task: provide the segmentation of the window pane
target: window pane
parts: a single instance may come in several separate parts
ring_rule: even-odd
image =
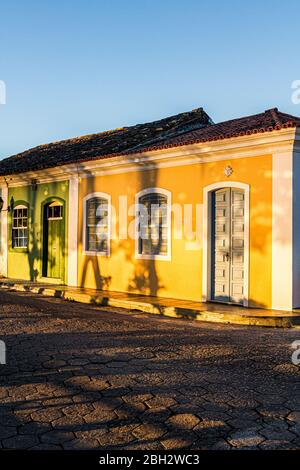
[[[139,248],[139,253],[147,255],[165,255],[168,251],[168,215],[167,196],[155,193],[151,193],[141,197],[139,203],[144,206],[144,210],[141,211],[139,222],[140,235]]]
[[[12,223],[12,246],[16,248],[26,248],[28,245],[28,232],[27,228],[28,224],[28,208],[17,208],[13,210]]]
[[[63,206],[61,205],[53,205],[55,206],[49,205],[47,211],[48,217],[49,219],[58,218],[62,218],[63,216]]]
[[[86,206],[86,212],[87,216],[86,221],[86,247],[87,251],[94,251],[104,253],[108,253],[108,201],[103,198],[94,198],[87,201]]]

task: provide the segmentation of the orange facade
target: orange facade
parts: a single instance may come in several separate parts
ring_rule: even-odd
[[[272,303],[272,155],[258,156],[173,166],[142,171],[133,171],[95,176],[82,177],[79,182],[78,241],[78,286],[96,288],[199,301],[203,300],[203,276],[207,275],[203,270],[203,194],[206,187],[215,183],[220,183],[220,188],[225,180],[249,185],[249,269],[248,273],[249,293],[249,306],[271,307]],[[198,211],[198,235],[186,233],[181,240],[175,237],[174,214],[172,214],[171,260],[137,259],[134,240],[129,237],[122,239],[118,239],[118,226],[119,196],[127,196],[127,206],[134,204],[136,194],[143,189],[156,187],[170,191],[173,205],[181,208],[185,204],[190,204],[192,208],[192,229],[196,231],[196,211]],[[96,192],[106,193],[111,196],[111,202],[116,210],[116,221],[117,235],[111,242],[111,247],[109,256],[89,255],[84,253],[83,240],[84,223],[83,216],[83,201],[85,197]],[[228,178],[223,174],[226,166],[232,167],[233,173]],[[128,224],[133,223],[134,214],[128,217]]]

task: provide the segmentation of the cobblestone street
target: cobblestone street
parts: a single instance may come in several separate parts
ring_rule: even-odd
[[[258,448],[263,449],[300,449],[300,379],[299,368],[291,363],[291,343],[300,338],[300,329],[280,329],[221,325],[169,319],[136,313],[128,314],[121,310],[113,312],[108,309],[66,302],[57,299],[39,298],[29,294],[0,292],[0,339],[7,343],[7,365],[0,365],[0,440],[2,448],[15,449],[169,449],[181,448],[202,449]]]

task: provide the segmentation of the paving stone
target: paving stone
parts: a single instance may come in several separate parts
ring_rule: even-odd
[[[139,417],[147,408],[145,407],[147,406],[142,403],[136,403],[135,405],[131,406],[127,404],[124,405],[115,410],[115,413],[119,419],[123,420],[126,419],[134,419],[135,417]]]
[[[244,448],[255,447],[262,443],[265,439],[261,435],[256,432],[256,430],[250,430],[244,430],[233,433],[229,438],[228,436],[228,442],[233,446],[237,448]]]
[[[286,441],[282,439],[277,439],[279,440],[273,439],[269,439],[262,442],[259,446],[259,448],[263,450],[290,450],[295,448],[294,444],[289,441]],[[296,449],[299,449],[298,445],[297,447],[296,445]]]
[[[113,411],[122,406],[124,406],[124,402],[121,397],[112,397],[114,398],[107,397],[109,398],[104,398],[100,400],[94,401],[92,404],[93,408],[95,411],[99,410],[100,414],[103,410],[112,411]]]
[[[92,441],[100,438],[104,435],[108,433],[108,428],[104,427],[100,428],[99,426],[95,429],[89,429],[77,431],[75,433],[76,438],[80,439],[81,440],[92,440]]]
[[[0,440],[12,437],[16,435],[17,435],[17,427],[5,426],[0,425]]]
[[[45,433],[51,429],[51,428],[50,424],[46,423],[30,422],[23,425],[18,428],[18,432],[19,434],[30,435],[41,435]]]
[[[4,449],[29,449],[39,444],[39,440],[36,436],[28,435],[16,435],[18,436],[11,437],[7,439],[2,440],[2,444]]]
[[[133,393],[131,392],[123,397],[123,400],[127,403],[131,403],[135,404],[140,402],[144,403],[147,401],[152,399],[153,397],[153,395],[148,393],[142,394],[137,393]]]
[[[231,428],[224,421],[220,420],[214,420],[204,419],[198,423],[194,428],[194,430],[197,434],[199,436],[222,436],[228,433]]]
[[[55,430],[51,430],[41,436],[41,440],[43,443],[50,444],[62,444],[75,438],[73,432]]]
[[[76,377],[72,377],[65,380],[65,384],[68,386],[71,386],[77,388],[77,387],[81,389],[81,388],[85,388],[85,387],[91,380],[89,376],[74,376]]]
[[[192,450],[228,450],[232,449],[232,448],[227,441],[221,438],[217,438],[217,439],[199,439],[194,442],[191,447]]]
[[[159,426],[160,425],[148,424],[141,424],[141,425],[135,428],[133,432],[133,435],[140,439],[157,439],[166,433],[166,429]]]
[[[152,408],[145,411],[140,417],[140,419],[144,422],[165,422],[171,414],[170,410],[163,407],[159,407],[161,408]]]
[[[69,429],[76,430],[81,429],[85,422],[84,419],[86,417],[81,417],[80,415],[72,414],[71,415],[63,416],[59,418],[52,421],[51,423],[54,429],[69,430]]]
[[[85,403],[81,404],[73,404],[62,408],[62,412],[66,415],[68,416],[72,415],[83,416],[92,412],[94,408],[93,408],[92,404]]]
[[[65,365],[66,365],[66,362],[63,360],[51,360],[43,363],[43,366],[48,369],[56,369]]]
[[[92,377],[91,381],[85,384],[85,385],[84,389],[87,391],[100,391],[107,390],[109,387],[109,385],[106,380],[95,377]]]
[[[195,442],[197,438],[195,434],[185,432],[184,434],[174,433],[170,432],[170,433],[165,434],[161,440],[160,438],[160,442],[165,450],[180,449],[186,449],[192,446],[194,442]]]
[[[41,409],[30,414],[33,421],[49,423],[63,416],[63,414],[61,410],[56,408],[52,408],[48,407],[49,408]]]
[[[290,431],[296,435],[297,437],[299,436],[300,438],[300,424],[296,423],[297,424],[292,425],[289,427],[289,431]]]
[[[99,449],[100,445],[97,439],[74,439],[63,443],[62,445],[65,451],[66,450],[82,450],[95,449]]]
[[[73,403],[73,397],[69,396],[68,397],[64,397],[50,398],[43,400],[43,405],[46,409],[48,407],[52,408],[56,408],[55,407],[58,409]]]
[[[279,407],[275,405],[269,405],[267,406],[258,408],[257,411],[263,416],[274,418],[284,418],[288,416],[290,412],[291,411],[284,407]]]
[[[4,427],[8,426],[11,427],[16,426],[19,424],[19,420],[18,419],[13,413],[5,414],[1,414],[1,409],[0,412],[0,426]]]
[[[147,401],[146,402],[147,406],[149,406],[149,408],[170,407],[176,403],[174,399],[170,397],[166,396],[153,396],[155,397]]]
[[[300,424],[300,411],[296,411],[298,412],[293,412],[288,415],[287,418],[290,421],[294,422],[298,424]]]
[[[104,424],[109,425],[109,424],[117,419],[116,414],[112,411],[100,409],[98,409],[84,416],[84,421],[87,423],[91,423]]]
[[[251,420],[243,419],[243,417],[240,418],[230,419],[226,421],[227,424],[234,429],[242,429],[240,428],[249,429],[259,429],[263,426],[262,425],[258,420]]]
[[[113,429],[115,428],[111,428],[111,430],[107,433],[98,438],[99,443],[101,447],[101,448],[108,449],[123,448],[127,445],[136,440],[135,436],[129,432],[130,433],[118,432]]]
[[[75,394],[72,396],[70,402],[77,403],[92,403],[100,400],[102,397],[101,393],[96,391],[82,391],[81,393]]]
[[[178,429],[193,429],[199,422],[200,421],[198,417],[193,414],[190,414],[186,413],[184,414],[179,414],[171,416],[167,421],[167,425],[168,424]]]
[[[8,395],[9,390],[2,388],[0,390],[0,399],[3,399],[7,397]]]

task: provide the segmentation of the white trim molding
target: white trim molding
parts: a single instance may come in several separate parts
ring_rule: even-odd
[[[293,307],[293,186],[292,182],[293,174],[293,156],[292,152],[273,154],[272,161],[272,245],[272,308],[280,310],[291,310]]]
[[[111,222],[112,214],[111,201],[111,197],[108,193],[100,192],[93,192],[86,195],[83,199],[83,217],[82,238],[83,242],[82,249],[82,254],[89,256],[96,256],[109,257],[111,248],[111,227],[112,223]],[[95,198],[101,198],[107,200],[108,210],[108,227],[107,248],[107,252],[90,251],[86,249],[86,225],[87,217],[86,208],[87,204],[86,204],[88,200]]]
[[[1,236],[0,243],[0,274],[4,277],[8,277],[8,256],[7,258],[8,252],[8,210],[7,212],[8,204],[8,187],[5,185],[0,187],[1,192],[1,196],[3,200],[3,209],[0,214],[0,232]]]
[[[69,200],[68,223],[68,285],[77,287],[78,283],[78,219],[78,213],[79,209],[78,204],[78,197],[79,179],[77,175],[69,178]]]
[[[300,183],[300,147],[297,151],[296,148],[293,153],[293,300],[292,305],[294,309],[300,307],[300,288],[299,290],[300,282]]]
[[[243,306],[247,307],[249,299],[249,241],[250,235],[249,231],[250,211],[250,186],[244,183],[233,181],[221,181],[223,182],[214,183],[204,187],[203,192],[203,251],[202,274],[202,298],[203,302],[211,301],[211,234],[212,221],[211,212],[211,196],[214,191],[224,188],[233,188],[242,189],[245,195],[244,206],[245,210],[244,219],[244,291]]]
[[[152,260],[171,261],[172,243],[172,193],[168,190],[162,188],[156,187],[151,187],[140,191],[136,194],[135,199],[135,258],[137,259]],[[166,255],[147,255],[139,253],[139,208],[139,201],[142,196],[155,193],[156,194],[164,194],[167,198],[167,228],[168,226],[167,235],[168,238],[167,243],[167,251]]]

